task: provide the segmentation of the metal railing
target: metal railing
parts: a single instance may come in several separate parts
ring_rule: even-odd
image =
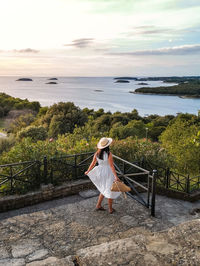
[[[0,194],[4,194],[25,193],[31,189],[35,189],[39,187],[41,182],[40,177],[41,170],[40,169],[41,165],[40,161],[25,161],[27,162],[14,163],[10,164],[0,165]]]
[[[151,172],[137,165],[127,161],[115,155],[112,156],[116,159],[114,164],[118,175],[131,189],[131,191],[126,193],[128,194],[128,195],[143,205],[148,208],[151,208],[151,215],[155,217],[155,201],[156,179],[156,169]],[[141,192],[145,192],[146,193],[141,193]]]
[[[51,158],[49,159],[45,156],[42,161],[28,161],[24,162],[0,165],[0,194],[14,194],[19,193],[23,194],[32,190],[38,189],[41,184],[46,184],[51,183],[55,185],[61,184],[64,182],[85,177],[84,173],[91,162],[94,152],[83,153]],[[138,163],[131,163],[115,155],[112,156],[115,158],[115,167],[119,177],[123,179],[125,183],[129,185],[132,189],[128,196],[130,196],[148,208],[150,208],[153,216],[155,213],[155,189],[156,185],[163,187],[169,190],[173,190],[183,192],[188,194],[200,189],[200,175],[192,177],[183,175],[162,167],[156,166],[144,160]],[[145,192],[145,199],[143,194],[139,192]]]
[[[43,161],[30,161],[19,163],[0,165],[0,193],[6,194],[25,193],[31,190],[38,189],[41,183],[47,184],[50,183],[57,185],[67,181],[86,177],[84,174],[91,162],[94,152],[87,153],[83,153],[52,158],[48,160],[46,156],[43,159]],[[127,194],[134,199],[148,208],[151,208],[151,214],[155,216],[155,188],[156,182],[155,171],[152,176],[150,172],[135,164],[129,162],[117,156],[113,155],[115,159],[115,166],[120,178],[131,187],[131,192]],[[146,199],[140,194],[142,188],[142,192],[147,192],[147,197]]]
[[[169,190],[173,190],[186,193],[189,194],[195,191],[200,190],[200,175],[192,177],[189,175],[184,175],[171,170],[170,168],[165,168],[158,166],[157,166],[152,163],[147,162],[149,161],[143,160],[143,164],[144,168],[153,171],[153,169],[157,169],[157,185]]]

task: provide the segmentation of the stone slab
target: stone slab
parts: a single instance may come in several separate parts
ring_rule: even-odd
[[[81,197],[86,199],[87,198],[95,197],[99,195],[99,191],[97,190],[83,190],[85,191],[80,191],[79,194]]]
[[[24,257],[34,252],[38,247],[39,249],[40,244],[38,240],[39,239],[23,239],[23,240],[11,246],[12,250],[12,254],[14,258],[17,258]]]
[[[25,266],[25,260],[23,259],[5,259],[1,260],[0,258],[0,266]]]
[[[48,251],[47,249],[39,249],[41,250],[36,250],[35,252],[28,256],[27,260],[30,262],[32,261],[39,260],[43,259],[46,255],[47,257]]]

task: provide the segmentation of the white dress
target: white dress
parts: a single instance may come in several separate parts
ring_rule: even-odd
[[[100,192],[102,194],[107,198],[115,199],[122,193],[120,192],[113,192],[110,190],[112,185],[115,178],[114,174],[113,173],[109,164],[108,157],[108,155],[105,151],[103,155],[103,160],[99,159],[96,155],[97,163],[98,161],[98,166],[95,166],[88,174],[89,177],[94,184]]]

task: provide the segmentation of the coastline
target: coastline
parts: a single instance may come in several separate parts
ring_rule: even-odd
[[[172,94],[156,93],[148,93],[140,92],[136,92],[132,91],[134,92],[129,91],[129,93],[137,94],[146,95],[150,95],[165,96],[174,96],[184,99],[200,99],[200,95],[186,95],[176,94]]]

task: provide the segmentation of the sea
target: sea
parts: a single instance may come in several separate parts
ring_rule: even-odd
[[[97,110],[102,107],[105,111],[110,111],[113,113],[118,111],[123,112],[130,112],[135,108],[141,116],[146,116],[151,114],[166,115],[170,114],[175,115],[178,113],[187,113],[198,114],[198,110],[200,110],[200,99],[186,99],[175,96],[151,95],[129,93],[140,87],[146,87],[143,85],[138,85],[139,81],[130,80],[130,83],[116,83],[113,77],[57,77],[56,84],[47,84],[52,77],[27,77],[32,79],[32,81],[17,81],[20,77],[9,76],[8,77],[0,76],[0,92],[4,92],[9,95],[23,99],[27,99],[30,101],[39,101],[42,106],[49,106],[59,102],[72,102],[81,108],[86,108]],[[161,81],[147,81],[149,87],[168,86],[176,84],[169,83],[165,83]]]

